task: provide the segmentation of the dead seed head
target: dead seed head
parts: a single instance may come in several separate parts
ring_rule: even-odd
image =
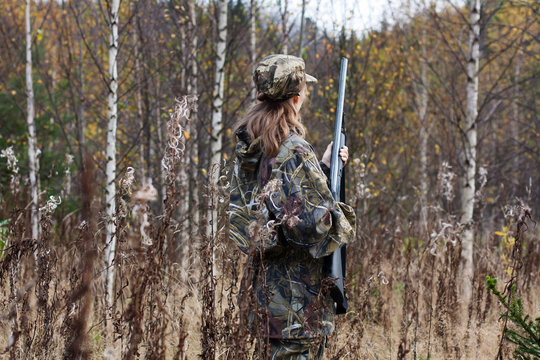
[[[174,109],[171,113],[167,126],[168,145],[163,159],[162,160],[162,166],[169,181],[174,181],[175,176],[174,171],[174,165],[178,163],[184,152],[185,146],[185,134],[183,125],[188,121],[190,112],[196,108],[197,96],[185,96],[181,99],[175,99],[176,103]]]
[[[18,160],[14,153],[12,145],[0,152],[0,157],[2,158],[6,158],[7,162],[7,165],[8,169],[12,171],[13,173],[18,174],[19,170],[17,163],[18,163]]]
[[[45,206],[41,207],[39,210],[45,214],[52,214],[58,206],[59,205],[60,205],[62,201],[60,196],[56,197],[51,195]]]
[[[515,204],[509,205],[504,206],[504,215],[506,219],[512,219],[516,222],[526,218],[531,212],[531,208],[521,199],[516,199]]]
[[[120,184],[120,186],[124,193],[130,195],[131,195],[131,192],[134,180],[134,173],[135,171],[133,167],[128,167],[125,176],[121,179]]]

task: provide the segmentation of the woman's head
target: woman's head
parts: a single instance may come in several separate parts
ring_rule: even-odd
[[[260,137],[265,156],[272,157],[277,155],[280,144],[293,132],[303,137],[306,131],[301,123],[299,112],[306,96],[306,82],[313,82],[318,81],[313,77],[304,73],[304,62],[301,58],[285,55],[271,55],[260,62],[255,71],[253,77],[257,90],[257,97],[258,101],[236,125],[236,129],[245,127],[252,139]]]
[[[289,55],[278,54],[269,56],[260,61],[253,74],[253,79],[257,89],[258,99],[262,100],[281,101],[289,99],[296,95],[299,95],[306,82],[315,82],[318,80],[312,76],[305,73],[305,64],[303,59]]]

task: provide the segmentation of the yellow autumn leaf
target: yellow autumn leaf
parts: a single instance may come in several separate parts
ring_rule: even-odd
[[[495,235],[501,236],[505,236],[506,234],[502,232],[498,231],[497,232],[496,230]]]
[[[190,135],[185,129],[183,132],[184,134],[184,138],[185,136],[186,140],[189,140],[190,139]]]

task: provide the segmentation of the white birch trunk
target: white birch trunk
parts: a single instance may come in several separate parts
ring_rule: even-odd
[[[211,150],[210,166],[219,166],[221,161],[222,139],[223,122],[222,122],[224,87],[224,77],[226,49],[227,27],[227,4],[226,0],[219,0],[218,34],[218,38],[216,56],[216,68],[214,88],[213,110],[212,117]],[[216,184],[220,174],[216,171],[212,171],[214,177],[212,180],[213,184]]]
[[[216,53],[216,67],[214,91],[211,138],[211,153],[209,167],[211,187],[217,185],[220,173],[221,158],[222,150],[223,121],[222,117],[223,113],[224,84],[227,29],[227,0],[219,0],[218,13],[218,39]],[[208,197],[210,203],[208,216],[209,224],[207,228],[207,234],[209,238],[217,236],[218,226],[217,200],[212,195]],[[212,274],[216,274],[216,268],[215,253],[213,253],[213,262],[214,266]]]
[[[107,158],[106,167],[106,209],[107,221],[106,228],[105,269],[107,297],[108,306],[112,305],[114,286],[114,273],[113,262],[115,257],[116,243],[116,217],[115,219],[116,207],[115,197],[116,191],[115,181],[116,175],[116,144],[117,122],[117,100],[118,78],[117,64],[118,42],[118,38],[119,0],[112,0],[109,18],[110,33],[109,56],[109,93],[108,97],[109,119],[108,123],[106,153]]]
[[[255,0],[251,0],[250,5],[250,50],[252,69],[252,75],[254,71],[257,64],[256,40],[256,17]],[[254,101],[256,100],[256,88],[252,81],[250,81],[251,87],[251,100]]]
[[[284,54],[288,54],[288,0],[284,0],[279,0],[279,6],[281,15],[282,25],[282,53]],[[283,1],[283,10],[282,7],[282,2]]]
[[[180,259],[184,259],[187,256],[182,256],[186,253],[190,231],[189,233],[190,215],[190,205],[189,201],[182,201],[179,205],[179,218],[181,225],[181,230],[178,235],[178,240],[175,245],[175,253]],[[180,160],[180,166],[178,175],[179,189],[181,195],[185,200],[189,199],[189,176],[188,169],[190,161],[190,156],[183,156]],[[187,92],[188,83],[189,79],[186,79],[188,73],[187,69],[187,64],[188,58],[186,42],[182,40],[181,45],[182,61],[181,80],[180,89]],[[186,39],[186,30],[187,22],[181,25],[180,30],[180,39]],[[188,129],[188,124],[187,121],[181,124],[184,129]]]
[[[477,134],[478,96],[479,47],[480,25],[480,0],[471,1],[470,15],[469,48],[466,71],[467,72],[466,107],[466,115],[463,130],[465,139],[464,140],[462,157],[464,172],[462,180],[461,197],[461,217],[460,222],[466,226],[462,237],[462,292],[463,306],[468,306],[471,300],[472,293],[473,263],[473,252],[474,232],[472,222],[473,218],[475,187],[476,159]]]
[[[302,57],[303,45],[304,32],[305,20],[305,10],[306,0],[302,0],[301,22],[300,26],[299,43],[298,57]]]
[[[191,145],[189,149],[189,155],[191,167],[192,167],[190,172],[191,176],[190,185],[191,189],[193,212],[193,217],[191,223],[191,238],[195,237],[195,232],[199,230],[199,222],[200,216],[199,211],[200,207],[199,194],[199,179],[198,175],[199,153],[199,145],[197,111],[196,107],[191,111],[190,121],[188,125],[191,141]],[[187,92],[191,95],[198,95],[198,84],[197,80],[198,74],[197,53],[197,48],[198,44],[196,11],[194,2],[190,0],[189,7],[191,22],[191,27],[190,32],[192,41],[191,48],[192,53],[190,58],[191,70]]]
[[[31,191],[31,235],[33,240],[38,240],[39,234],[39,181],[38,177],[39,167],[39,163],[36,136],[35,120],[34,97],[32,71],[32,41],[30,15],[31,0],[26,0],[25,16],[26,32],[26,84],[27,106],[27,124],[29,136],[28,137],[29,175]]]

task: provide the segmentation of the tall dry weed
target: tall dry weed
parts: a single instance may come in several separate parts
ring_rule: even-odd
[[[82,255],[80,263],[80,274],[73,279],[70,286],[71,294],[67,295],[66,312],[62,326],[65,339],[65,346],[63,354],[63,359],[88,359],[92,353],[88,337],[88,327],[91,317],[91,309],[94,296],[92,285],[94,277],[95,262],[97,255],[95,238],[91,235],[95,233],[95,209],[92,205],[95,193],[95,180],[94,167],[90,157],[86,154],[84,170],[80,175],[81,188],[83,196],[81,214],[82,222],[78,239],[78,244]],[[77,274],[79,269],[72,268],[73,274]]]

